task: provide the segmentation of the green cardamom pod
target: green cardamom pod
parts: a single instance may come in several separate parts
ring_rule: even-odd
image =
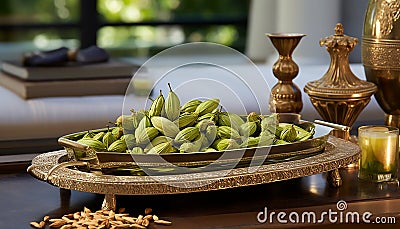
[[[119,139],[123,134],[123,128],[121,127],[113,127],[111,131],[112,135],[114,135],[115,139]]]
[[[108,132],[104,134],[102,141],[107,148],[115,141],[118,139],[113,135],[113,133],[109,131]]]
[[[220,100],[215,98],[214,99],[210,99],[203,102],[200,105],[199,104],[194,112],[195,113],[196,113],[200,116],[205,115],[203,114],[209,113],[216,109],[219,105]]]
[[[199,100],[191,100],[187,102],[181,107],[181,113],[190,113],[195,111],[198,105],[199,106],[202,102]]]
[[[129,132],[133,132],[135,128],[133,124],[133,117],[130,115],[120,115],[116,120],[115,125],[118,127],[123,127],[124,131]]]
[[[172,146],[171,143],[167,142],[166,142],[159,144],[150,149],[147,153],[148,154],[165,154],[170,152]]]
[[[302,141],[310,139],[313,136],[312,133],[305,131],[297,131],[297,134],[296,141]]]
[[[171,143],[173,140],[172,138],[165,136],[159,135],[161,136],[158,136],[151,141],[151,143],[153,146],[158,145],[158,144],[167,142]]]
[[[105,134],[105,132],[100,132],[96,134],[93,138],[93,139],[97,140],[102,141],[102,139]]]
[[[219,112],[218,119],[218,125],[221,126],[227,126],[231,127],[231,121],[229,117],[226,112],[221,112],[220,114]]]
[[[222,139],[219,138],[215,140],[211,145],[212,148],[217,149],[217,145]]]
[[[232,122],[239,127],[241,125],[245,123],[245,121],[242,117],[237,114],[228,112],[228,116],[230,117],[231,121]]]
[[[122,140],[120,139],[115,141],[108,147],[107,151],[112,152],[118,152],[123,153],[121,152],[126,152],[127,148],[127,146],[124,140]]]
[[[244,140],[240,146],[242,148],[244,148],[257,147],[259,143],[260,138],[259,136],[257,137],[249,137]]]
[[[179,148],[179,150],[181,153],[185,153],[198,152],[200,150],[201,144],[200,144],[197,142],[187,142],[183,143]]]
[[[196,127],[186,127],[177,134],[174,140],[175,143],[177,144],[181,144],[185,142],[189,142],[192,141],[197,138],[200,134],[200,132],[198,128]]]
[[[191,152],[195,152],[194,148],[195,148],[194,144],[191,142],[186,142],[182,144],[179,148],[180,153]]]
[[[280,138],[282,131],[284,128],[283,127],[278,125],[279,126],[276,126],[275,132],[275,136],[278,138]]]
[[[163,143],[168,142],[172,144],[173,139],[169,137],[162,135],[160,135],[156,137],[144,148],[144,152],[147,153],[150,149],[159,144]]]
[[[205,132],[205,136],[209,142],[214,142],[217,136],[217,126],[213,125],[209,125],[209,127],[208,125]]]
[[[142,117],[146,116],[145,114],[145,112],[146,111],[142,110],[136,112],[133,110],[131,110],[132,114],[132,121],[134,129],[138,128],[140,121],[144,118]]]
[[[247,116],[247,122],[260,122],[261,120],[260,115],[259,115],[255,112],[250,112]]]
[[[276,113],[274,113],[270,115],[266,115],[262,117],[261,124],[261,132],[268,131],[271,133],[276,133],[276,129],[279,123],[279,115]]]
[[[290,142],[287,142],[283,140],[279,139],[275,139],[273,143],[275,145],[290,144]]]
[[[199,143],[200,144],[200,148],[196,151],[198,151],[202,148],[206,148],[210,146],[212,143],[212,141],[209,141],[205,135],[204,133],[200,133],[200,137],[199,135],[198,139],[195,140],[195,144]]]
[[[296,137],[295,141],[303,141],[309,139],[313,136],[315,130],[312,124],[310,127],[310,130],[311,132],[308,131],[299,126],[287,123],[279,123],[279,124],[276,128],[276,132],[275,132],[278,138],[280,138],[283,130],[289,126],[293,126],[293,127],[296,131]]]
[[[170,83],[168,83],[168,86],[170,90],[167,97],[164,105],[166,117],[170,120],[173,121],[179,118],[180,112],[180,102],[179,98],[176,93],[172,90]]]
[[[238,131],[239,131],[239,127],[243,124],[244,124],[244,120],[239,116],[233,113],[223,112],[221,112],[218,116],[218,125],[221,126],[228,126]]]
[[[135,132],[136,143],[139,145],[147,144],[156,137],[158,136],[159,132],[155,127],[147,127],[143,130],[141,130],[137,129]]]
[[[115,124],[117,126],[122,126],[123,119],[123,115],[121,115],[116,119]]]
[[[96,135],[94,133],[89,130],[87,132],[82,138],[92,138]]]
[[[235,149],[240,148],[240,145],[235,141],[237,140],[231,139],[219,139],[218,141],[217,139],[216,145],[214,142],[213,147],[219,151]]]
[[[93,139],[89,138],[84,138],[77,140],[78,143],[86,145],[90,147],[96,151],[105,151],[107,148],[103,143],[98,140]]]
[[[161,116],[161,112],[162,112],[164,106],[165,100],[162,94],[162,92],[160,89],[160,93],[158,97],[153,101],[151,106],[150,107],[148,115],[150,118],[154,116]]]
[[[182,129],[189,126],[193,126],[196,122],[198,117],[198,115],[194,113],[184,113],[180,115],[178,119],[173,122],[178,125],[180,129]]]
[[[199,128],[200,132],[205,132],[208,126],[215,125],[215,123],[213,121],[206,119],[204,120],[203,120],[197,123],[196,126],[197,127]]]
[[[167,118],[166,112],[165,109],[165,102],[164,105],[162,109],[161,114],[160,116],[163,117]]]
[[[201,116],[198,116],[197,122],[200,122],[204,120],[210,120],[216,122],[216,119],[217,115],[213,113],[207,113]]]
[[[280,138],[281,139],[287,142],[294,142],[296,140],[297,134],[296,130],[295,129],[292,124],[291,124],[284,127],[281,133]]]
[[[251,136],[256,132],[257,128],[257,124],[254,122],[248,122],[244,123],[240,126],[239,131],[240,135],[243,136],[247,137]]]
[[[198,138],[192,142],[186,142],[182,144],[179,148],[179,151],[182,153],[199,152],[203,145],[204,143],[208,148],[208,142],[203,134],[200,134]],[[206,142],[203,141],[206,140]]]
[[[177,125],[168,119],[163,117],[158,116],[154,116],[152,117],[151,118],[151,122],[154,127],[163,134],[168,137],[174,138],[179,132],[180,131]]]
[[[136,138],[135,138],[134,134],[127,134],[123,135],[120,139],[120,140],[124,140],[126,144],[128,149],[131,149],[137,146],[136,142]]]
[[[241,139],[240,134],[234,129],[230,127],[226,126],[219,126],[217,129],[217,134],[219,138],[226,139],[230,139],[230,138],[238,140],[239,139]]]
[[[315,127],[312,123],[311,126],[309,126],[311,132],[308,131],[299,126],[295,125],[293,125],[294,129],[295,129],[297,134],[295,142],[296,141],[303,141],[308,139],[312,137],[314,133],[315,129]]]
[[[259,141],[258,146],[268,146],[272,145],[275,139],[276,139],[274,134],[272,134],[269,132],[263,131],[265,132],[261,132],[259,136]]]
[[[138,131],[139,131],[139,132],[144,130],[144,129],[148,127],[152,127],[152,124],[150,119],[149,116],[145,115],[144,115],[142,119],[140,121],[137,128],[136,128],[135,132]]]

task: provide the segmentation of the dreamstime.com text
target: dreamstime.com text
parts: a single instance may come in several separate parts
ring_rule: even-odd
[[[271,224],[275,223],[286,224],[321,224],[326,222],[333,223],[345,223],[347,224],[352,223],[359,224],[357,223],[376,224],[396,224],[396,217],[392,216],[378,217],[373,217],[372,213],[368,211],[360,213],[361,212],[346,211],[347,207],[347,203],[343,200],[339,200],[336,205],[336,209],[329,209],[325,211],[318,213],[311,211],[298,212],[294,211],[288,213],[282,211],[278,212],[274,211],[269,211],[266,206],[263,211],[260,211],[257,215],[257,221],[260,223],[267,223]]]

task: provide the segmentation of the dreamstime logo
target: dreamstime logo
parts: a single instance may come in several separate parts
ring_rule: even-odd
[[[337,209],[337,210],[342,211],[347,209],[347,203],[343,200],[339,200],[336,205]]]
[[[274,111],[269,101],[270,88],[263,75],[256,65],[247,57],[241,53],[229,47],[219,44],[204,42],[197,42],[174,46],[165,50],[152,57],[142,65],[132,78],[125,95],[122,112],[123,115],[130,115],[132,108],[136,111],[149,109],[151,101],[136,95],[134,86],[136,78],[144,75],[149,76],[154,83],[152,91],[147,97],[155,99],[162,92],[166,97],[170,88],[166,85],[170,84],[174,92],[178,95],[181,105],[188,101],[196,99],[202,101],[215,98],[220,100],[220,105],[225,111],[244,115],[254,111],[259,114],[267,114]],[[197,179],[196,171],[201,172],[218,171],[218,177],[224,177],[237,165],[245,152],[245,148],[233,150],[237,156],[234,162],[225,163],[232,159],[232,152],[224,152],[218,159],[204,160],[212,163],[199,167],[193,168],[182,166],[165,160],[164,155],[155,154],[149,155],[132,155],[133,159],[146,174],[161,183],[181,188],[197,188],[218,180],[213,177],[209,179]],[[270,148],[263,146],[264,150],[257,148],[251,161],[251,172],[256,172],[258,168],[266,158]],[[164,176],[160,170],[169,170],[171,176]],[[183,158],[188,156],[184,154],[174,155]],[[147,166],[150,164],[154,165],[161,164],[163,166]]]
[[[346,202],[343,200],[339,200],[336,205],[336,209],[328,209],[328,211],[324,211],[317,213],[312,211],[296,212],[297,211],[286,212],[282,211],[278,212],[273,211],[269,212],[266,206],[263,211],[260,211],[257,215],[257,221],[260,223],[267,223],[271,224],[275,223],[284,224],[320,224],[325,222],[334,223],[364,223],[368,224],[372,223],[381,224],[396,224],[396,217],[376,217],[372,219],[373,214],[368,211],[362,213],[351,211],[346,211],[348,207]]]

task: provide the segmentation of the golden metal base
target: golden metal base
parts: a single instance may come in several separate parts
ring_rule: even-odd
[[[342,179],[341,177],[338,169],[336,169],[328,172],[327,181],[330,186],[336,188],[341,186],[342,184]]]
[[[335,137],[350,141],[351,139],[349,131],[335,130],[335,129],[331,131],[331,135],[335,136]]]
[[[111,210],[115,211],[116,209],[116,196],[113,194],[105,194],[105,197],[102,204],[102,210]]]
[[[400,126],[400,115],[385,114],[385,125],[397,127],[399,128]]]

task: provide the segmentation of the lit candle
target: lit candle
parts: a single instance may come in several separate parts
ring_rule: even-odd
[[[399,142],[398,137],[398,129],[393,127],[375,126],[365,126],[359,128],[358,139],[359,137],[359,143],[361,150],[361,154],[359,170],[359,178],[380,182],[381,181],[387,181],[397,179],[398,155],[398,146]]]

